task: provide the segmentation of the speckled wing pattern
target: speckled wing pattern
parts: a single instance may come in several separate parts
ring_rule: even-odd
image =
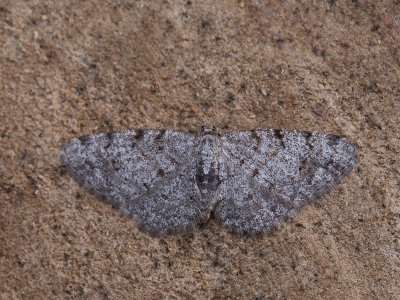
[[[161,235],[189,229],[210,216],[211,208],[202,202],[194,178],[196,156],[194,152],[195,148],[196,137],[186,132],[169,130],[131,130],[119,132],[94,134],[73,139],[66,143],[60,150],[60,159],[77,182],[87,190],[134,220],[141,229],[147,232]]]
[[[139,228],[153,235],[162,236],[180,231],[190,230],[198,224],[207,221],[213,210],[216,220],[234,232],[254,234],[270,232],[307,204],[312,202],[335,187],[352,169],[357,162],[359,149],[355,143],[343,137],[328,134],[293,130],[249,130],[229,132],[222,136],[218,135],[213,125],[204,125],[199,135],[173,130],[132,130],[83,136],[69,141],[60,150],[61,161],[75,180],[87,190],[134,220]]]
[[[219,188],[218,199],[214,214],[221,223],[236,232],[243,232],[255,234],[268,232],[279,227],[281,223],[285,221],[307,204],[312,202],[335,187],[352,169],[357,162],[359,147],[353,142],[345,138],[329,134],[290,130],[248,130],[230,132],[222,137],[222,153],[220,157],[220,169],[225,170],[222,176],[223,182]]]

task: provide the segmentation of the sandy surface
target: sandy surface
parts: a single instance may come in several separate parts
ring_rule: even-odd
[[[0,299],[53,299],[68,298],[89,299],[165,298],[326,299],[399,299],[400,249],[400,145],[400,1],[394,1],[278,1],[139,1],[40,1],[2,0],[0,8]],[[140,232],[131,221],[80,188],[65,171],[58,158],[58,148],[68,139],[85,134],[133,128],[170,128],[195,131],[204,123],[212,123],[222,131],[251,128],[282,128],[320,131],[346,136],[361,146],[360,162],[342,184],[316,204],[309,206],[277,232],[263,237],[234,236],[211,220],[190,234],[157,239]]]

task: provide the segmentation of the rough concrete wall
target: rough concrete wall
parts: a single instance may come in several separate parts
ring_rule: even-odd
[[[168,298],[325,299],[399,299],[400,210],[399,138],[400,98],[400,2],[396,1],[204,1],[39,1],[3,0],[0,6],[0,298],[40,299],[79,298]],[[85,134],[134,128],[168,128],[195,131],[204,123],[214,124],[221,131],[252,128],[280,128],[319,131],[346,136],[361,146],[360,163],[339,187],[326,196],[316,205],[309,206],[277,232],[259,238],[233,235],[212,221],[191,233],[162,239],[152,238],[140,232],[131,221],[84,191],[67,175],[58,158],[58,148],[68,139]]]

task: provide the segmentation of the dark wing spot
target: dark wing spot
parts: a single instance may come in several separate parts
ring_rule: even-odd
[[[253,171],[252,176],[253,177],[257,176],[259,173],[259,171],[256,167]]]
[[[171,160],[173,164],[178,165],[179,163],[175,158],[171,156],[170,159]]]
[[[167,130],[160,130],[156,137],[155,136],[156,141],[162,140],[160,139],[165,135],[166,131]]]
[[[257,132],[255,131],[257,130],[251,130],[251,138],[256,140],[256,146],[254,148],[255,152],[258,149],[261,143],[261,139]]]
[[[122,204],[123,203],[117,202],[113,202],[112,204],[112,208],[118,210],[121,208]]]
[[[95,169],[96,168],[95,164],[94,164],[90,161],[89,160],[85,160],[85,162],[91,169]]]
[[[108,141],[112,141],[114,134],[113,132],[109,132],[105,134],[105,136]]]
[[[207,178],[206,176],[201,168],[197,168],[196,175],[196,181],[201,184],[205,182]]]
[[[138,129],[140,130],[136,130],[136,133],[134,137],[133,138],[132,145],[131,143],[131,148],[135,148],[136,146],[136,142],[142,139],[144,135],[144,130]]]
[[[328,145],[332,146],[337,145],[339,141],[342,138],[336,135],[328,134],[326,137],[328,141]]]
[[[303,133],[306,140],[306,144],[311,150],[314,149],[314,146],[311,144],[310,139],[312,136],[312,132],[306,131]]]
[[[160,168],[159,170],[158,168],[157,176],[162,177],[166,176],[165,175],[165,172]]]
[[[322,166],[322,168],[327,169],[329,169],[333,164],[334,166],[334,162],[331,158],[326,164]]]
[[[301,172],[306,168],[307,160],[305,159],[301,161],[299,167],[299,171]]]
[[[282,130],[278,129],[275,129],[274,132],[275,137],[281,140],[283,140],[284,136],[284,132],[283,134]]]
[[[308,131],[304,131],[303,133],[304,137],[308,140],[312,135],[312,132]]]
[[[245,163],[244,159],[241,159],[240,161],[240,165],[243,165]]]
[[[279,151],[275,151],[271,153],[271,157],[274,157],[278,155],[279,153]]]
[[[164,148],[161,144],[162,143],[161,140],[165,134],[166,132],[166,130],[160,130],[158,134],[157,134],[155,138],[155,142],[158,143],[158,150],[163,152]]]
[[[277,210],[278,206],[274,204],[272,204],[269,208],[271,212],[275,214]]]
[[[144,136],[144,130],[138,129],[140,130],[136,130],[136,134],[134,138],[137,140],[141,140]]]
[[[285,148],[284,139],[284,135],[283,131],[279,129],[275,129],[274,132],[275,137],[280,140],[282,147]]]
[[[112,144],[113,134],[111,133],[106,133],[105,136],[106,141],[107,139],[107,143],[105,147],[103,148],[107,150],[111,145]]]
[[[120,166],[119,162],[114,159],[112,159],[112,162],[111,160],[114,169],[115,171],[119,171],[120,167]]]
[[[90,139],[91,139],[90,135],[84,135],[86,136],[82,136],[78,138],[80,140],[82,145],[83,145],[87,144]]]

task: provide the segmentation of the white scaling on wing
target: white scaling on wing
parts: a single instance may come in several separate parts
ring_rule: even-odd
[[[171,130],[135,130],[89,135],[73,139],[63,145],[60,151],[60,159],[69,172],[81,186],[134,220],[138,227],[148,233],[159,236],[192,229],[198,224],[208,220],[212,212],[220,223],[235,232],[252,234],[267,233],[277,228],[307,204],[316,200],[336,186],[352,169],[358,159],[359,148],[355,143],[343,137],[328,134],[293,130],[246,130],[229,132],[223,135],[218,134],[213,125],[205,125],[198,136],[186,132]]]

